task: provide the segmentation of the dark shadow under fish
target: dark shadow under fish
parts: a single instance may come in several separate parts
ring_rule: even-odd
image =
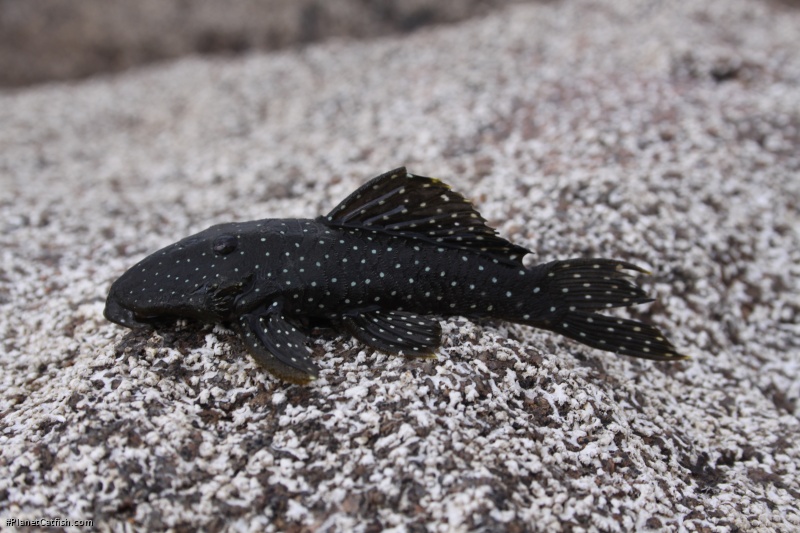
[[[630,279],[629,272],[645,272],[631,263],[607,259],[574,259],[524,267],[522,257],[531,252],[498,236],[469,201],[437,179],[413,175],[400,168],[377,177],[360,187],[327,215],[313,219],[270,219],[217,225],[164,248],[139,262],[112,284],[104,312],[106,319],[127,327],[152,326],[172,317],[231,323],[237,329],[254,359],[275,376],[296,383],[306,383],[318,377],[318,368],[310,358],[303,324],[318,320],[350,332],[363,343],[379,351],[410,356],[432,356],[441,343],[440,316],[460,315],[470,318],[495,318],[550,330],[598,349],[641,358],[671,361],[685,359],[657,328],[640,322],[603,315],[596,311],[653,301]]]

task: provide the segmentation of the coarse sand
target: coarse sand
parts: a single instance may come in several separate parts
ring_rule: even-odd
[[[0,519],[90,519],[102,529],[288,531],[497,531],[572,530],[797,531],[800,527],[800,358],[800,216],[800,11],[785,4],[747,0],[680,2],[565,0],[557,3],[520,5],[459,25],[432,28],[403,37],[357,42],[333,41],[299,50],[217,59],[189,59],[119,75],[0,93]],[[443,321],[444,342],[436,360],[412,360],[373,352],[349,337],[325,333],[312,345],[322,378],[307,388],[278,382],[255,366],[237,337],[222,325],[185,323],[153,333],[127,330],[103,320],[102,312],[109,283],[149,252],[217,222],[273,217],[314,217],[328,210],[368,178],[403,164],[413,173],[440,177],[471,198],[502,235],[535,251],[529,263],[574,257],[609,257],[630,260],[654,272],[640,280],[659,302],[631,311],[663,328],[692,360],[668,364],[630,359],[590,349],[547,332],[497,322],[473,323],[457,316]]]

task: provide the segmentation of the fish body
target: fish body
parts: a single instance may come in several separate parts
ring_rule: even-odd
[[[575,259],[525,267],[521,258],[530,251],[500,238],[468,201],[439,180],[410,174],[402,167],[370,180],[325,216],[314,219],[270,219],[217,225],[166,247],[141,261],[112,284],[104,313],[109,320],[127,327],[152,326],[172,317],[233,324],[256,362],[279,378],[302,384],[317,378],[318,369],[309,356],[307,331],[309,322],[325,322],[346,331],[374,349],[409,356],[432,356],[441,343],[439,317],[457,315],[473,318],[495,318],[551,330],[602,350],[657,360],[685,359],[656,328],[639,322],[602,315],[595,311],[653,301],[625,273],[643,270],[629,263],[610,259]]]

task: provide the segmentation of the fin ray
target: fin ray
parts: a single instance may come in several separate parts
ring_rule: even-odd
[[[540,296],[524,323],[551,330],[594,348],[625,355],[656,360],[677,360],[686,359],[658,329],[642,322],[598,314],[593,311],[616,307],[625,307],[652,301],[642,289],[633,282],[629,272],[647,272],[636,265],[622,261],[607,259],[572,259],[564,261],[556,261],[535,267],[540,271],[532,291]]]
[[[689,358],[677,352],[676,347],[655,327],[638,321],[602,315],[594,313],[574,312],[567,314],[556,324],[550,329],[592,347],[625,355],[654,360],[681,360]]]
[[[431,356],[441,343],[441,327],[439,321],[433,318],[412,313],[397,311],[387,311],[378,309],[361,313],[356,313],[345,317],[345,323],[357,339],[373,348],[383,352],[397,354],[401,352],[407,356]]]
[[[305,333],[300,331],[283,316],[280,302],[274,302],[264,312],[244,315],[238,319],[246,347],[257,363],[279,378],[295,383],[306,383],[318,379],[319,369],[310,357],[306,343],[308,339]]]
[[[531,252],[525,248],[514,244],[501,237],[490,227],[471,202],[438,179],[409,174],[403,166],[377,177],[368,182],[345,199],[326,216],[317,220],[330,226],[359,228],[428,241],[439,246],[462,249],[485,254],[505,262],[521,265],[522,257]]]
[[[646,272],[635,265],[622,261],[606,259],[573,259],[553,262],[542,266],[548,273],[544,279],[556,300],[566,308],[574,308],[580,310],[597,310],[616,307],[623,307],[652,301],[640,286],[635,284],[627,271]]]

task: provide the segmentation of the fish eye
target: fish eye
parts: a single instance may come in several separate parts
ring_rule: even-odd
[[[216,254],[221,255],[226,255],[232,252],[236,249],[237,245],[237,239],[232,235],[223,235],[216,238],[213,243],[213,250]]]

